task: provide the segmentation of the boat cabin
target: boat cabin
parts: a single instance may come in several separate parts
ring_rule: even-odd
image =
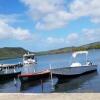
[[[32,64],[36,62],[35,58],[35,54],[33,54],[27,53],[29,54],[24,54],[23,57],[23,64]]]

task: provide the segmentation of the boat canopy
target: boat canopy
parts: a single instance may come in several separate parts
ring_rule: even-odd
[[[83,53],[87,55],[88,53],[88,51],[78,51],[76,52],[75,52],[71,55],[75,58],[78,54],[83,54]]]
[[[23,57],[35,56],[35,54],[24,54]]]

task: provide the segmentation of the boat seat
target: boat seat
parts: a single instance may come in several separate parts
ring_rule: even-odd
[[[74,62],[76,63],[72,63],[71,66],[72,67],[78,67],[83,66],[78,62]]]
[[[87,65],[93,65],[92,62],[89,61],[88,63],[87,61]]]

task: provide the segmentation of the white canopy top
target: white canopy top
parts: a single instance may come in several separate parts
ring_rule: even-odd
[[[24,54],[23,57],[34,56],[36,55],[34,54]]]
[[[89,51],[78,51],[76,52],[75,52],[71,55],[75,58],[78,54],[82,54],[85,53],[87,56],[88,52]]]

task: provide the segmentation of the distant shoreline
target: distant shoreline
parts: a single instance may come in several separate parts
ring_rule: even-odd
[[[11,59],[20,58],[24,55],[22,54],[29,53],[27,52],[33,53],[37,56],[47,55],[58,54],[67,53],[77,51],[89,50],[94,49],[100,49],[100,42],[96,42],[92,43],[80,46],[76,47],[74,46],[70,47],[66,47],[52,50],[44,51],[36,52],[32,52],[23,48],[19,47],[6,47],[0,48],[0,60]]]
[[[54,53],[42,54],[36,54],[36,56],[40,56],[51,55],[61,54],[68,53],[72,52],[73,51],[69,51],[65,52]],[[0,58],[0,60],[5,60],[12,59],[23,58],[21,56],[19,57],[10,57]],[[100,50],[100,49],[88,49],[91,50]],[[80,51],[79,49],[78,51]]]
[[[60,54],[67,53],[74,52],[74,50],[72,52],[70,49],[70,51],[58,52],[52,53],[54,52],[47,52],[49,51],[41,53],[39,54],[40,53],[35,54],[38,56],[49,55]],[[100,50],[100,47],[99,49],[87,49],[89,50]],[[76,51],[83,51],[88,50],[86,49],[82,50],[75,50]]]
[[[23,58],[21,57],[11,57],[13,58],[8,57],[6,58],[0,58],[0,60],[5,60],[12,59]]]

